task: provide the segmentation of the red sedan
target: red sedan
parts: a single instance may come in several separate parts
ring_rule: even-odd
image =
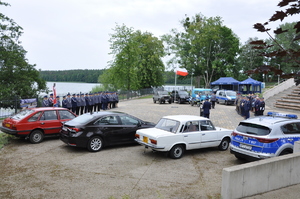
[[[39,143],[43,141],[44,136],[59,135],[62,125],[62,123],[70,120],[76,117],[76,115],[67,109],[63,108],[55,107],[44,107],[40,108],[32,108],[26,109],[2,121],[2,126],[0,126],[0,130],[5,133],[19,137],[24,137],[26,140],[28,137],[31,143]]]

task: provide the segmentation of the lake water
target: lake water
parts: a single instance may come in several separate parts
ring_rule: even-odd
[[[56,84],[55,89],[56,87],[56,94],[60,96],[67,95],[69,92],[72,96],[72,94],[89,93],[94,87],[102,85],[99,83],[82,83],[60,82],[47,82],[47,86],[51,91],[54,83]]]

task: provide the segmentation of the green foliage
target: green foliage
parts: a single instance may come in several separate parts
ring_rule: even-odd
[[[208,18],[200,14],[196,14],[191,20],[188,16],[180,22],[185,30],[181,32],[175,29],[172,30],[170,34],[165,35],[162,37],[166,44],[166,50],[171,57],[171,58],[168,62],[168,66],[174,69],[178,66],[187,69],[190,75],[192,75],[198,80],[196,87],[199,87],[201,79],[204,80],[206,87],[209,87],[210,82],[215,79],[217,79],[222,76],[233,76],[238,75],[238,71],[235,70],[235,58],[237,55],[239,48],[239,40],[232,30],[222,25],[222,21],[220,17]]]
[[[41,78],[47,81],[64,82],[77,82],[94,83],[98,83],[98,77],[105,71],[104,69],[98,70],[90,70],[84,69],[86,70],[72,70],[52,71],[40,71],[40,74]]]
[[[110,39],[111,47],[111,52],[114,56],[114,60],[111,61],[110,66],[99,78],[99,82],[103,83],[105,87],[115,90],[119,89],[128,90],[136,90],[144,88],[149,88],[153,86],[160,86],[164,84],[163,73],[165,68],[161,59],[164,55],[162,41],[155,37],[150,33],[147,32],[143,33],[140,31],[135,31],[131,28],[126,27],[125,25],[121,26],[116,25],[115,34],[112,34]]]
[[[4,147],[5,145],[9,143],[12,138],[13,137],[4,133],[0,133],[0,149]]]
[[[11,19],[1,13],[0,14],[0,22],[1,20],[0,29],[0,94],[1,98],[11,98],[12,96],[29,97],[35,96],[46,89],[46,82],[39,77],[39,72],[35,69],[35,65],[29,64],[25,56],[26,52],[21,45],[19,38],[22,34],[22,28]],[[1,2],[0,1],[0,5],[4,6],[8,6],[9,4]]]

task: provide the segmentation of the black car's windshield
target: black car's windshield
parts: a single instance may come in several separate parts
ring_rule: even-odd
[[[90,114],[84,114],[82,115],[81,115],[71,120],[73,122],[81,124],[84,124],[88,122],[92,119],[94,118],[94,116]]]
[[[155,127],[159,129],[160,129],[174,133],[176,133],[179,125],[180,124],[179,121],[172,120],[164,118],[162,118],[157,124]]]
[[[268,127],[256,124],[248,123],[244,122],[240,122],[240,123],[236,129],[238,131],[244,133],[255,135],[267,135],[269,134],[271,130]]]
[[[12,119],[14,119],[19,120],[24,118],[34,112],[35,111],[28,109],[26,109],[18,113],[13,116],[12,115]]]

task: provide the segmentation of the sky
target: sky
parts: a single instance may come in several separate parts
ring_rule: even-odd
[[[180,23],[186,16],[192,17],[200,13],[207,17],[214,17],[219,16],[223,19],[223,24],[229,28],[240,38],[240,42],[243,44],[250,38],[258,37],[260,39],[265,39],[269,37],[264,33],[258,32],[252,27],[256,23],[265,23],[276,11],[283,10],[277,6],[280,0],[177,0],[53,0],[49,1],[35,0],[2,0],[2,2],[6,2],[12,5],[7,7],[1,6],[0,12],[11,18],[19,25],[23,28],[23,34],[20,40],[24,48],[27,52],[26,57],[30,64],[36,64],[36,69],[47,70],[95,69],[103,69],[108,67],[108,62],[112,59],[109,40],[111,34],[115,33],[113,29],[118,25],[123,25],[136,31],[149,32],[158,38],[163,35],[170,33],[171,29],[176,29],[180,30],[182,27]],[[282,23],[273,23],[269,26],[273,30]],[[297,20],[289,17],[289,19],[282,22],[292,22]]]

